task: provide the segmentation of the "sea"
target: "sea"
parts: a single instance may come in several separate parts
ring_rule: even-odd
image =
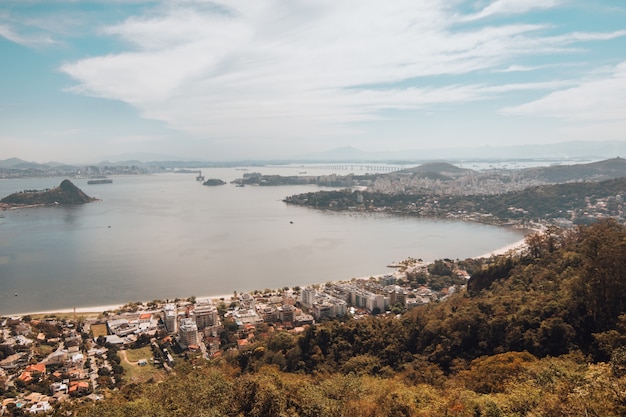
[[[0,315],[23,314],[29,312],[52,311],[162,299],[220,296],[241,292],[307,285],[391,273],[390,264],[411,257],[430,261],[443,258],[460,259],[481,255],[523,239],[524,231],[475,223],[378,214],[324,211],[284,204],[285,196],[327,189],[315,186],[237,187],[229,182],[249,172],[286,175],[311,175],[379,172],[397,168],[383,165],[289,165],[255,167],[205,168],[201,170],[206,179],[218,178],[228,182],[221,186],[204,186],[196,180],[197,173],[170,173],[147,175],[112,176],[112,184],[88,185],[86,179],[70,179],[74,184],[99,201],[85,205],[29,208],[0,211]],[[0,179],[0,198],[20,190],[54,188],[65,178]]]

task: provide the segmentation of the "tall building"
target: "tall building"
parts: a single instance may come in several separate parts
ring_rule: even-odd
[[[302,288],[301,296],[301,300],[302,304],[309,307],[313,305],[315,301],[315,297],[317,292],[314,288],[308,287],[303,289]]]
[[[193,313],[193,317],[197,326],[198,331],[201,331],[208,327],[213,326],[217,324],[217,320],[218,314],[216,306],[211,303],[206,301],[202,301],[197,303],[194,308]]]
[[[177,330],[177,308],[175,304],[166,304],[163,309],[164,317],[164,323],[166,328],[169,333],[175,333]]]
[[[179,344],[185,349],[192,345],[198,345],[198,329],[196,324],[193,319],[189,318],[185,318],[181,319],[178,332],[179,336]]]

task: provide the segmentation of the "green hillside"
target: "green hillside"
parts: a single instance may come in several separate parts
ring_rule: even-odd
[[[28,190],[12,194],[0,200],[0,202],[10,205],[15,206],[42,205],[67,205],[82,204],[94,201],[95,199],[87,195],[70,181],[66,179],[62,181],[58,187],[52,189],[40,191],[34,190]]]

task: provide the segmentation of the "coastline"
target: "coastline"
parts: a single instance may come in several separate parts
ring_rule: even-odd
[[[485,258],[489,258],[493,256],[503,255],[511,251],[518,251],[523,249],[527,246],[526,243],[526,238],[523,239],[508,245],[502,247],[495,250],[479,256],[474,257],[474,259]]]
[[[83,315],[86,314],[100,314],[109,311],[114,311],[121,308],[126,304],[111,304],[107,305],[102,305],[62,309],[43,311],[39,311],[4,315],[4,317],[20,317],[32,315],[45,315],[68,314],[72,314],[74,313]],[[487,258],[494,256],[503,255],[511,251],[520,251],[526,247],[525,236],[524,238],[479,256],[475,256],[474,259]],[[233,294],[229,294],[201,296],[196,296],[196,300],[209,299],[214,301],[222,298],[226,301],[232,298]],[[381,276],[385,274],[373,274],[363,278]],[[148,301],[143,302],[147,303]]]
[[[68,308],[44,311],[38,311],[3,315],[3,317],[18,317],[38,315],[74,314],[74,311],[77,315],[92,314],[100,314],[105,312],[118,310],[128,303],[123,304],[115,304],[91,306],[84,307]],[[206,296],[196,297],[196,300],[208,299],[213,300],[219,300],[223,297],[225,301],[231,299],[232,293],[227,295]],[[150,301],[142,301],[144,304]]]

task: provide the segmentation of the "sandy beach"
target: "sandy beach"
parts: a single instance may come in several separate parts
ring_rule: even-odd
[[[481,258],[488,258],[492,256],[496,256],[505,254],[513,250],[519,250],[526,247],[526,243],[525,238],[511,244],[497,249],[488,253],[475,257],[476,259]]]
[[[76,313],[77,315],[92,314],[99,314],[108,311],[114,311],[122,308],[125,304],[113,304],[109,305],[103,305],[73,308],[61,309],[46,311],[40,311],[16,314],[13,316],[40,315],[70,314]],[[196,300],[204,300],[208,299],[216,301],[222,298],[225,300],[230,300],[233,294],[226,294],[228,295],[200,296],[196,297]],[[144,305],[150,301],[143,301]]]

